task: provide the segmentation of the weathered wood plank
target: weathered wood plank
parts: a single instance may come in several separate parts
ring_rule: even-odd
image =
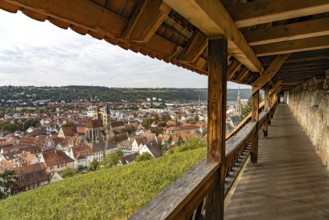
[[[287,59],[289,58],[290,54],[286,54],[282,55],[278,55],[271,63],[263,74],[258,78],[256,80],[253,84],[252,82],[252,92],[254,93],[261,88],[271,80],[280,69]]]
[[[270,100],[269,92],[270,84],[268,83],[265,87],[264,91],[265,95],[264,100],[264,112],[268,114],[270,106],[270,102],[269,98]],[[264,128],[263,133],[266,138],[268,134],[268,116],[264,124]]]
[[[224,184],[225,180],[224,171],[225,151],[226,117],[226,102],[227,80],[227,45],[225,39],[221,38],[222,39],[210,39],[208,43],[208,121],[208,135],[207,133],[208,142],[207,159],[211,162],[218,162],[222,164],[220,168],[216,173],[215,178],[215,185],[207,197],[206,210],[207,219],[211,219],[222,220],[224,212]]]
[[[208,45],[208,37],[200,31],[198,30],[196,30],[193,35],[191,41],[181,55],[179,59],[183,60],[184,61],[193,63],[197,61],[198,57],[201,55]]]
[[[326,0],[302,0],[304,1],[296,0],[274,0],[259,0],[246,4],[242,4],[228,8],[229,13],[233,18],[238,28],[277,21],[298,17],[323,13],[329,11],[329,2]]]
[[[272,95],[275,90],[276,92],[276,89],[282,85],[283,81],[284,80],[278,80],[269,91],[269,95]]]
[[[134,42],[148,42],[158,29],[166,18],[170,12],[171,8],[166,4],[161,1],[163,0],[144,0],[129,22],[126,29],[123,34],[123,37],[129,39]]]
[[[225,194],[224,192],[225,197],[226,197],[233,185],[235,181],[242,169],[242,168],[246,162],[250,154],[250,150],[248,149],[247,149],[240,155],[239,159],[239,163],[238,166],[234,166],[233,170],[229,172],[229,176],[226,177],[225,182]]]
[[[6,11],[11,13],[15,13],[19,10],[19,6],[14,5],[6,2],[2,0],[0,2],[0,8]]]
[[[228,42],[228,50],[229,54],[231,54],[244,65],[252,71],[255,72],[262,72],[263,68],[260,62],[248,44],[244,37],[236,26],[234,22],[220,1],[216,0],[205,1],[203,0],[186,0],[182,1],[172,0],[162,0],[170,6],[194,25],[205,34],[210,37],[223,35],[227,38]]]
[[[239,146],[245,143],[253,132],[252,132],[256,127],[257,123],[255,122],[248,122],[244,127],[239,130],[236,134],[226,141],[226,157],[230,157],[228,156],[233,153]]]
[[[102,8],[90,1],[72,0],[69,1],[65,0],[52,0],[48,1],[30,0],[5,0],[6,2],[35,11],[71,24],[76,26],[97,32],[107,33],[106,34],[111,37],[120,37],[122,33],[128,22],[128,21],[119,15],[112,13],[108,10]],[[100,16],[94,16],[96,15],[102,15]]]
[[[249,69],[244,67],[240,72],[238,76],[236,77],[235,81],[240,82],[242,82],[249,73]]]
[[[307,38],[314,37],[329,35],[329,18],[324,18],[302,22],[289,24],[284,25],[265,29],[254,30],[245,32],[244,35],[250,46],[262,45],[263,44],[275,43],[285,41],[295,40]]]
[[[208,192],[209,188],[204,188],[205,184],[214,180],[214,175],[218,168],[220,163],[212,163],[205,161],[203,161],[197,165],[190,170],[182,177],[175,182],[170,186],[160,193],[158,196],[129,218],[131,220],[150,219],[148,220],[161,219],[174,219],[184,207],[190,203],[192,203],[195,205],[194,209],[200,204],[193,200],[194,197],[201,194],[204,198]],[[191,214],[194,212],[192,210]]]
[[[258,123],[259,119],[259,107],[258,109],[259,103],[259,90],[257,90],[252,96],[252,121]],[[258,129],[255,130],[254,135],[251,147],[251,162],[255,164],[256,162],[257,164],[258,156]],[[254,88],[253,86],[253,90],[254,92]]]
[[[208,155],[207,157],[209,161],[214,162],[222,162],[225,156],[225,147],[226,109],[226,90],[227,74],[226,76],[227,68],[227,55],[226,51],[227,51],[226,43],[224,39],[219,39],[215,40],[209,40],[208,45],[208,60],[209,58],[208,66],[208,111]]]
[[[306,51],[317,50],[322,49],[329,48],[329,35],[324,36],[308,38],[305,39],[295,40],[285,42],[281,42],[263,45],[254,46],[253,48],[257,56],[266,56],[291,53]]]
[[[229,65],[227,73],[227,80],[231,80],[234,76],[234,74],[238,71],[241,66],[241,64],[238,60],[234,59],[234,61]]]

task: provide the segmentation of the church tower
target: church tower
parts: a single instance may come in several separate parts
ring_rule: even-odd
[[[236,112],[239,116],[241,113],[241,101],[240,86],[238,89],[237,101],[236,108]]]
[[[107,127],[110,123],[110,119],[111,121],[110,116],[110,111],[108,103],[107,102],[104,108],[103,115],[102,113],[103,117],[103,123],[104,127]]]
[[[112,139],[114,136],[113,129],[111,125],[111,121],[110,112],[109,104],[107,102],[104,108],[103,115],[102,113],[103,117],[103,124],[106,136],[106,140],[108,141]]]

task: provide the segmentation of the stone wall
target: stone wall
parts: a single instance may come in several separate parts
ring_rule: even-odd
[[[290,91],[289,96],[289,106],[306,133],[307,133],[316,149],[316,151],[321,158],[325,166],[329,169],[329,92],[327,82],[323,80],[312,79],[300,86]]]

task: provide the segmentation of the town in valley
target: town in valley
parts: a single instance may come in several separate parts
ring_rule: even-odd
[[[200,95],[193,100],[168,100],[164,98],[162,92],[158,92],[149,97],[133,100],[105,101],[96,96],[72,99],[72,97],[50,98],[46,99],[41,95],[32,91],[31,87],[12,87],[2,87],[2,91],[11,90],[10,94],[3,92],[0,96],[0,169],[3,179],[15,176],[14,183],[0,186],[1,197],[4,198],[11,195],[62,180],[73,175],[90,172],[103,167],[119,166],[166,155],[173,149],[191,138],[198,138],[205,139],[207,132],[207,104],[205,99]],[[247,105],[247,99],[241,97],[241,89],[236,89],[235,100],[227,100],[226,129],[227,134],[238,125],[243,116],[242,111]]]

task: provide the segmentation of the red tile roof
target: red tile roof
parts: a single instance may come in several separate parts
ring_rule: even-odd
[[[75,161],[67,155],[62,151],[58,150],[49,150],[51,151],[46,151],[42,153],[43,155],[43,157],[47,166],[48,167],[60,164],[69,163]]]

